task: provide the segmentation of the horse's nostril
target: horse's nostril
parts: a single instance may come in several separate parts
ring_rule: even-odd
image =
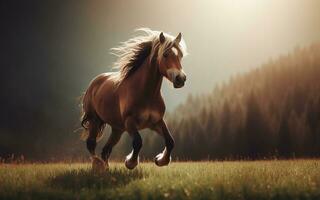
[[[177,75],[175,79],[176,84],[177,83],[179,83],[183,82],[183,78],[179,75]]]

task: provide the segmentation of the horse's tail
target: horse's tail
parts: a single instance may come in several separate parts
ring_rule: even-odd
[[[85,94],[81,96],[81,105],[82,109],[81,120],[81,125],[84,129],[81,135],[81,140],[86,140],[89,136],[91,134],[95,134],[96,136],[96,140],[99,141],[103,136],[103,131],[105,127],[105,124],[98,115],[94,109],[91,103],[90,93],[88,88]]]

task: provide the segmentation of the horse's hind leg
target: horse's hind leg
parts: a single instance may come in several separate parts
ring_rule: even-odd
[[[111,134],[108,139],[104,147],[103,148],[101,155],[101,158],[105,161],[107,168],[108,166],[108,160],[112,151],[112,148],[117,144],[120,139],[123,132],[123,131],[118,129],[112,128]]]
[[[159,166],[164,166],[169,164],[171,160],[171,152],[174,146],[174,140],[170,133],[170,132],[167,127],[166,124],[163,119],[153,128],[153,129],[163,137],[165,141],[165,148],[162,153],[159,153],[155,158],[155,164]]]
[[[91,155],[91,156],[95,156],[96,155],[95,152],[96,147],[97,143],[97,139],[98,131],[99,131],[97,127],[94,125],[90,124],[89,127],[89,131],[88,129],[89,134],[87,140],[86,138],[86,142],[87,148],[88,150]]]
[[[100,172],[104,170],[105,168],[105,164],[103,160],[96,156],[95,151],[97,143],[97,138],[100,132],[101,135],[101,124],[95,123],[93,122],[95,121],[91,121],[89,125],[88,130],[89,134],[87,140],[86,139],[87,148],[91,155],[92,161],[92,168],[94,171],[98,171]]]

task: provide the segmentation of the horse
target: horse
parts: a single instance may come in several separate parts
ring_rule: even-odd
[[[141,129],[149,128],[162,136],[165,142],[164,150],[155,157],[154,161],[157,166],[165,166],[169,164],[171,160],[171,153],[175,143],[163,117],[166,109],[164,101],[161,93],[161,88],[164,77],[172,83],[174,88],[180,88],[184,86],[186,79],[186,75],[182,68],[181,61],[186,54],[186,45],[180,32],[176,38],[166,33],[145,28],[137,30],[144,33],[128,40],[118,47],[111,49],[112,53],[118,56],[118,59],[114,66],[118,71],[100,74],[92,80],[82,99],[82,111],[81,124],[84,130],[87,149],[91,155],[93,168],[98,166],[108,168],[108,160],[113,148],[118,142],[123,132],[128,132],[132,139],[132,150],[130,154],[126,156],[125,165],[128,169],[133,169],[139,164],[139,152],[142,146],[142,139],[139,133]],[[101,152],[101,160],[95,153],[95,149],[98,141],[102,136],[107,123],[111,128],[111,133]]]

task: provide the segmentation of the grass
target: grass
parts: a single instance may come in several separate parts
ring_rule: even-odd
[[[137,169],[131,171],[126,169],[123,163],[111,163],[110,169],[104,173],[98,174],[92,172],[89,164],[24,164],[20,165],[0,164],[0,199],[114,199],[198,199],[316,199],[320,199],[320,160],[290,160],[288,161],[238,161],[216,162],[174,162],[168,167],[159,168],[152,163],[141,163]]]

